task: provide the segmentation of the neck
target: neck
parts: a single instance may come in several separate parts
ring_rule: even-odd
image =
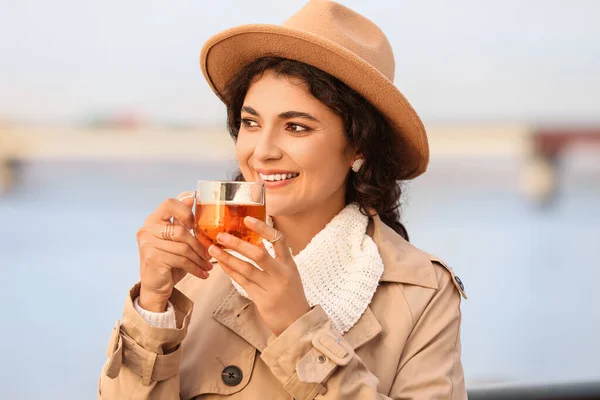
[[[282,232],[286,239],[288,245],[291,249],[294,256],[306,247],[313,237],[323,229],[345,206],[344,198],[340,201],[330,202],[325,206],[319,206],[318,209],[307,210],[293,215],[280,216],[272,217],[275,228]]]

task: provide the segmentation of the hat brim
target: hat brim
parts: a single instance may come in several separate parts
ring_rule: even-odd
[[[395,173],[398,180],[415,178],[425,172],[429,161],[429,148],[425,129],[419,117],[410,104],[390,80],[367,62],[342,46],[319,36],[277,25],[252,24],[240,26],[226,30],[211,37],[203,46],[200,57],[200,62],[203,73],[212,89],[222,101],[226,102],[224,95],[225,86],[243,67],[258,58],[266,56],[275,56],[299,61],[316,67],[337,78],[360,94],[381,112],[393,130],[395,146],[401,146],[397,152],[403,155],[402,168]]]

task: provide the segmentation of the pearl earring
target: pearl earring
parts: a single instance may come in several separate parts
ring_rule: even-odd
[[[351,168],[354,172],[358,172],[363,165],[365,160],[363,159],[365,158],[359,158],[354,161],[351,167]]]

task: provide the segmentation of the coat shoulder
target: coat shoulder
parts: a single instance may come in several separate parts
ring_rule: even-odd
[[[441,259],[420,249],[402,237],[392,229],[380,221],[374,223],[374,231],[373,238],[377,246],[384,265],[384,271],[380,282],[393,282],[416,286],[426,289],[432,289],[436,290],[445,287],[450,280],[462,297],[466,298],[464,284],[449,265]]]
[[[429,254],[428,255],[435,270],[439,286],[441,287],[449,282],[454,286],[461,296],[465,299],[467,299],[466,289],[463,282],[450,266],[450,265],[441,259],[433,255]]]
[[[384,273],[381,280],[381,284],[373,300],[373,307],[376,315],[385,319],[384,315],[393,303],[396,309],[405,307],[405,312],[400,314],[411,317],[412,325],[416,324],[428,307],[435,303],[436,310],[441,313],[455,313],[455,305],[460,307],[460,301],[441,302],[433,302],[434,298],[466,298],[464,285],[449,264],[438,257],[424,251],[396,235],[388,234],[386,240],[379,240],[380,252],[384,261]],[[399,318],[395,316],[390,318]]]

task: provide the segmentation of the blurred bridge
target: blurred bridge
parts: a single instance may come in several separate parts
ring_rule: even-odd
[[[139,127],[92,127],[86,128],[70,126],[0,126],[0,193],[9,190],[15,179],[13,167],[16,163],[31,161],[132,161],[181,162],[234,160],[234,150],[229,137],[224,129]],[[545,203],[552,199],[559,185],[559,172],[562,156],[573,149],[591,149],[600,152],[600,128],[584,127],[539,128],[516,125],[432,125],[427,127],[432,159],[447,158],[464,161],[480,158],[486,159],[507,157],[516,158],[520,163],[520,183],[523,194],[533,202]]]

